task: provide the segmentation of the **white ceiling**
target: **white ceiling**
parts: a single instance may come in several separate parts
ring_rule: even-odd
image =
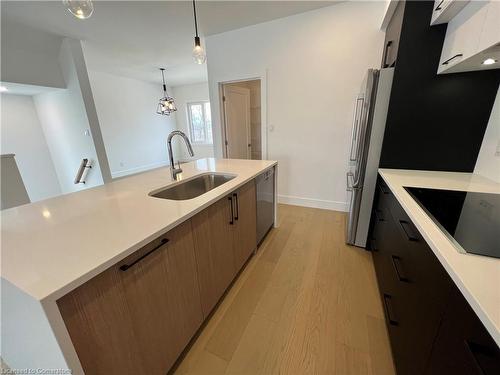
[[[94,13],[90,19],[78,20],[66,11],[61,1],[1,1],[2,18],[6,17],[33,28],[40,29],[51,33],[83,40],[90,69],[112,71],[122,75],[157,82],[160,77],[157,68],[161,66],[167,66],[167,81],[170,86],[207,81],[206,65],[196,65],[191,56],[194,32],[192,5],[191,1],[94,1]],[[331,5],[335,1],[198,1],[197,8],[200,34],[202,37],[280,18]]]

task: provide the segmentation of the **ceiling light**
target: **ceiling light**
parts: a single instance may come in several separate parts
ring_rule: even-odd
[[[484,65],[491,65],[497,63],[498,61],[492,58],[488,58],[481,63]]]
[[[0,86],[0,92],[6,92],[9,90],[4,86]]]
[[[80,19],[85,19],[89,18],[92,14],[94,10],[93,4],[91,0],[80,0],[82,1],[74,0],[63,0],[63,3],[66,8],[70,12],[76,17]]]
[[[177,111],[177,109],[173,98],[168,95],[167,91],[167,87],[165,81],[164,74],[165,68],[160,68],[160,70],[162,75],[163,89],[164,96],[160,99],[158,104],[156,113],[158,114],[165,115],[169,115],[173,112]]]
[[[200,39],[198,33],[197,17],[196,12],[195,0],[193,0],[193,9],[195,28],[195,43],[192,54],[194,59],[197,64],[201,64],[205,63],[206,59],[206,55],[204,50],[202,46],[201,45]]]

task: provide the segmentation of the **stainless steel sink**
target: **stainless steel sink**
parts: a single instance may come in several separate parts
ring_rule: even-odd
[[[174,200],[188,200],[199,196],[237,177],[233,175],[226,175],[209,173],[207,174],[201,175],[192,179],[180,182],[174,185],[163,188],[149,193],[149,195],[153,197]]]

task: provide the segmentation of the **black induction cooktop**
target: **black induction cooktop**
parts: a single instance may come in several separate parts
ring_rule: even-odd
[[[434,221],[452,237],[460,246],[464,252],[492,257],[500,258],[500,194],[458,191],[436,189],[405,187],[405,188]]]

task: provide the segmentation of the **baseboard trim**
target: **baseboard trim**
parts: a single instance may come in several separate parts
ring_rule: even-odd
[[[167,166],[170,164],[169,163],[165,161],[166,162],[159,162],[150,164],[143,166],[132,168],[126,170],[118,171],[113,171],[111,172],[112,178],[118,178],[138,173],[142,172],[161,167]]]
[[[294,205],[313,208],[317,208],[329,210],[347,212],[347,203],[345,202],[333,201],[316,199],[312,198],[306,198],[294,196],[278,195],[278,203]]]

